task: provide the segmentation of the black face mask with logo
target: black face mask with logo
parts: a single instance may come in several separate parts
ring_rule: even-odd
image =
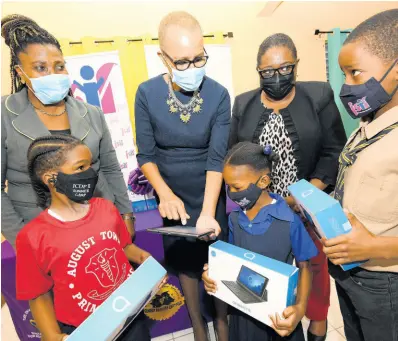
[[[286,97],[292,90],[295,84],[294,77],[294,72],[288,75],[280,75],[276,71],[272,78],[261,79],[261,87],[264,92],[271,98],[275,100],[280,100]]]
[[[378,81],[373,77],[363,84],[357,85],[351,85],[343,84],[340,94],[340,98],[348,113],[351,117],[355,119],[364,117],[376,112],[391,100],[393,96],[398,89],[398,85],[391,94],[387,93],[381,84],[398,61],[398,58],[384,75],[380,81]]]
[[[98,173],[92,168],[90,168],[85,171],[79,173],[71,174],[67,174],[59,172],[56,178],[52,181],[55,185],[57,192],[65,195],[72,201],[79,203],[90,200],[93,196],[98,180]]]
[[[257,184],[261,178],[261,176],[256,182],[254,185],[252,182],[246,190],[244,190],[236,192],[231,192],[229,186],[228,186],[227,190],[227,194],[230,199],[238,205],[244,210],[248,210],[254,207],[254,206],[264,190],[257,186]]]

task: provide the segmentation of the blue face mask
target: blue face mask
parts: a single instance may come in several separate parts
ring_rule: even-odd
[[[186,70],[182,71],[177,70],[173,68],[172,71],[173,76],[172,81],[178,85],[178,86],[186,91],[196,91],[201,84],[205,75],[205,67],[200,68],[190,68]]]
[[[58,103],[64,99],[68,93],[70,89],[71,84],[70,80],[69,75],[65,74],[53,74],[49,75],[36,78],[30,78],[28,77],[31,82],[33,94],[45,105],[49,105]],[[27,76],[24,71],[25,76]]]

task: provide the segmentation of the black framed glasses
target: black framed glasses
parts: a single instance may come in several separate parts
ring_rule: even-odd
[[[294,64],[286,65],[280,67],[276,69],[269,68],[262,70],[257,69],[258,72],[261,77],[261,78],[266,79],[272,78],[275,74],[277,72],[279,73],[277,74],[284,76],[289,75],[293,72],[295,67],[296,67],[297,63]]]
[[[193,64],[195,68],[201,68],[205,66],[209,58],[207,54],[206,50],[203,51],[206,53],[204,56],[198,56],[196,57],[192,60],[183,59],[179,60],[173,60],[168,54],[163,51],[162,52],[163,56],[164,55],[173,63],[177,70],[182,71],[184,71],[188,69]]]

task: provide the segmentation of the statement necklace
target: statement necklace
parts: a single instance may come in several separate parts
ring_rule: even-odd
[[[176,96],[172,87],[172,83],[170,80],[168,81],[169,93],[168,98],[166,102],[169,107],[169,111],[171,114],[180,113],[180,120],[184,123],[189,123],[192,113],[200,113],[202,110],[203,99],[200,96],[199,90],[195,91],[191,100],[186,104],[181,103]]]

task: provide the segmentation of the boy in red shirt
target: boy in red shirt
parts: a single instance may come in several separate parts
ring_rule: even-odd
[[[32,183],[38,197],[38,205],[45,209],[39,216],[27,224],[18,234],[16,243],[17,253],[17,298],[23,300],[29,300],[33,316],[44,340],[63,340],[75,329],[123,283],[133,271],[130,262],[142,264],[150,254],[133,245],[124,222],[115,206],[106,200],[99,198],[92,199],[98,178],[96,171],[91,168],[91,151],[80,140],[68,135],[53,135],[40,138],[34,141],[28,151],[28,168]],[[139,318],[126,328],[120,340],[150,340],[149,327]]]

